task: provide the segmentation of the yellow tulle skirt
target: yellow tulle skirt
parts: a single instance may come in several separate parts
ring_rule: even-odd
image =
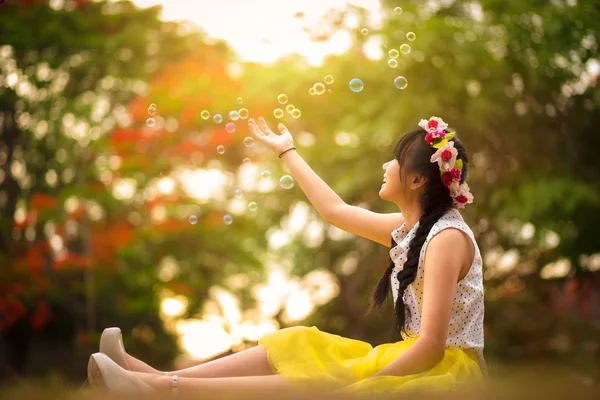
[[[418,338],[392,343],[387,343],[374,347],[368,343],[324,332],[315,327],[298,326],[283,329],[266,335],[258,343],[265,346],[270,364],[274,372],[281,375],[291,386],[299,388],[328,388],[350,394],[400,394],[412,391],[446,391],[472,384],[477,385],[482,384],[485,380],[474,354],[469,350],[447,347],[443,359],[431,369],[421,373],[405,376],[388,376],[374,377],[375,374],[409,348]]]

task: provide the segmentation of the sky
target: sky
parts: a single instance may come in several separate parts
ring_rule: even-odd
[[[307,33],[302,30],[303,26],[314,26],[322,16],[332,9],[344,9],[350,4],[369,10],[369,25],[376,27],[381,23],[384,13],[378,0],[303,0],[299,1],[281,0],[132,0],[137,6],[146,7],[161,4],[163,8],[162,18],[166,20],[188,20],[199,25],[212,37],[227,40],[243,60],[264,63],[274,62],[283,55],[295,52],[304,55],[311,65],[319,65],[327,54],[342,54],[350,45],[350,34],[343,32],[336,33],[328,42],[318,43],[312,42]],[[294,17],[299,12],[305,15],[301,18]]]

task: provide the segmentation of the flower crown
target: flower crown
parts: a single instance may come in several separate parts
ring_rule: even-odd
[[[431,163],[438,163],[440,168],[441,178],[444,185],[449,188],[451,196],[453,199],[453,206],[459,208],[464,208],[466,204],[471,204],[474,198],[470,191],[468,184],[465,182],[460,185],[460,181],[463,167],[463,160],[457,159],[458,151],[454,146],[454,142],[449,140],[455,136],[455,132],[445,132],[449,125],[440,118],[432,116],[429,120],[421,119],[418,125],[428,132],[425,139],[430,146],[438,150],[431,156]]]

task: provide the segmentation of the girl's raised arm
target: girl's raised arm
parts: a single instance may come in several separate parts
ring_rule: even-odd
[[[295,150],[290,150],[281,156],[296,181],[317,211],[325,221],[343,230],[363,237],[389,247],[391,243],[391,232],[403,224],[403,218],[401,213],[385,214],[375,213],[362,208],[346,204],[310,167]],[[254,137],[264,143],[279,154],[294,147],[292,135],[283,124],[278,124],[280,135],[274,133],[268,126],[263,118],[259,118],[258,124],[253,118],[249,120],[250,130]]]

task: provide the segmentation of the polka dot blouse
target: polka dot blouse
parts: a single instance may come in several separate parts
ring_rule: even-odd
[[[426,249],[432,238],[444,229],[451,228],[459,229],[467,234],[473,242],[475,247],[475,257],[468,273],[458,284],[457,291],[453,301],[449,332],[446,341],[447,346],[473,350],[483,371],[487,372],[483,355],[484,341],[483,321],[484,315],[484,296],[482,270],[482,258],[472,231],[466,223],[457,209],[453,208],[444,214],[433,226],[424,243],[420,253],[417,275],[413,283],[408,286],[403,295],[404,304],[410,311],[410,317],[407,324],[408,335],[402,335],[406,339],[413,335],[419,335],[423,300],[423,288],[424,278],[423,269]],[[399,289],[398,272],[401,271],[406,260],[410,242],[416,233],[419,222],[409,231],[404,224],[392,232],[392,236],[397,245],[390,250],[390,256],[395,265],[390,279],[395,305]]]

